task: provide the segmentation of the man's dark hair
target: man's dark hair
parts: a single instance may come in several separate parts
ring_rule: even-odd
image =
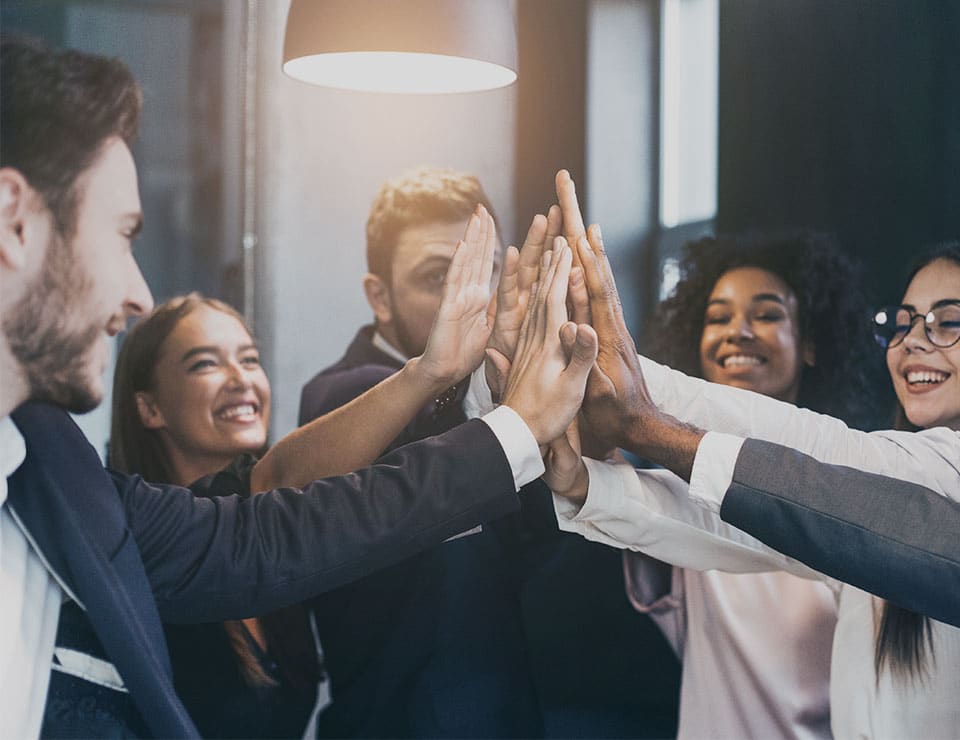
[[[52,49],[33,39],[5,37],[0,42],[0,167],[17,169],[44,199],[62,236],[69,237],[75,225],[78,195],[76,186],[79,176],[90,167],[108,139],[118,136],[130,146],[138,130],[142,92],[127,66],[121,61],[78,51]]]
[[[400,235],[405,229],[431,222],[455,222],[468,219],[478,204],[482,204],[496,221],[495,210],[476,176],[444,168],[420,167],[385,182],[372,204],[366,227],[368,271],[389,282],[394,254]]]
[[[800,339],[813,342],[816,363],[813,367],[803,366],[797,405],[843,419],[854,427],[871,428],[884,423],[877,410],[885,406],[876,399],[885,371],[869,330],[867,302],[862,291],[859,267],[841,251],[833,236],[808,230],[709,237],[687,244],[680,265],[680,280],[673,294],[660,304],[654,318],[648,324],[650,336],[645,346],[650,357],[693,376],[702,377],[699,348],[708,300],[718,279],[728,271],[740,267],[756,267],[774,274],[788,285],[797,299]]]

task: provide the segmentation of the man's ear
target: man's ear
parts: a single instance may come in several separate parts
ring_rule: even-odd
[[[805,365],[812,367],[816,367],[816,359],[815,342],[810,338],[805,338],[801,344],[801,349],[802,359]]]
[[[146,429],[160,429],[166,426],[163,416],[149,392],[137,392],[135,395],[136,404],[141,423]]]
[[[388,324],[392,321],[392,302],[389,287],[382,277],[368,272],[363,279],[363,287],[368,302],[379,325]]]
[[[27,220],[35,210],[34,201],[38,196],[18,170],[10,167],[0,168],[0,262],[9,269],[21,269],[27,261]]]

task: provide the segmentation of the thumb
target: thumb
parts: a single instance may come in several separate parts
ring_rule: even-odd
[[[511,367],[511,362],[506,356],[496,349],[488,347],[484,352],[493,365],[499,377],[502,389],[509,374]]]
[[[578,324],[576,328],[576,338],[571,357],[565,372],[572,372],[576,378],[584,383],[597,357],[598,351],[598,336],[592,327],[586,324]]]

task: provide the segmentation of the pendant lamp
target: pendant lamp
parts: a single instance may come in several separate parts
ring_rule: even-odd
[[[507,86],[516,79],[517,56],[515,23],[511,0],[292,0],[287,19],[283,56],[283,71],[293,78],[318,85],[371,92],[408,93],[446,93],[479,91]]]

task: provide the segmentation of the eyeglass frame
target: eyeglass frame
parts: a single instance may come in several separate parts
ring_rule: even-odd
[[[918,318],[923,319],[924,334],[931,345],[940,349],[948,349],[960,342],[960,334],[948,344],[944,345],[938,344],[931,335],[931,328],[934,311],[945,306],[955,305],[960,309],[960,299],[943,299],[933,304],[927,312],[923,313],[915,311],[910,307],[896,304],[882,307],[875,311],[871,322],[875,339],[886,350],[899,346],[913,330],[913,325]],[[877,332],[880,325],[876,320],[876,316],[881,312],[893,313],[894,321],[899,310],[905,310],[909,315],[909,327],[897,338],[893,338],[888,342],[884,343],[884,337]]]

